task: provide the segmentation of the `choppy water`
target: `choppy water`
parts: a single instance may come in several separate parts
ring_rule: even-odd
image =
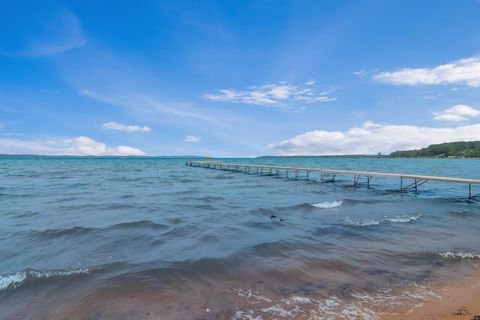
[[[431,283],[470,272],[480,266],[480,204],[463,202],[467,186],[436,183],[426,183],[418,193],[398,194],[399,180],[375,178],[369,190],[365,186],[351,187],[351,177],[340,177],[336,183],[322,183],[312,180],[297,180],[187,167],[184,159],[145,158],[141,159],[99,158],[0,158],[0,319],[208,319],[376,319],[381,312],[411,308],[427,299],[439,298],[431,288]],[[264,158],[260,159],[231,159],[227,161],[268,163],[283,165],[412,173],[480,178],[480,160],[449,160],[356,158]]]

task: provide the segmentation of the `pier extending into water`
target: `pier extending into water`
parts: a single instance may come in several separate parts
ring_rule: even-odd
[[[410,190],[418,191],[418,187],[429,181],[434,181],[448,183],[456,183],[465,184],[468,189],[468,195],[467,200],[471,201],[480,197],[480,193],[473,193],[472,185],[480,185],[480,179],[475,179],[435,176],[417,175],[412,174],[373,172],[365,171],[341,170],[317,168],[297,167],[282,166],[255,164],[250,164],[223,162],[211,160],[186,160],[186,166],[197,167],[220,170],[242,172],[248,174],[254,173],[261,175],[282,175],[288,178],[292,178],[297,179],[302,177],[308,179],[314,179],[315,173],[321,182],[335,182],[337,175],[350,175],[353,182],[352,186],[357,186],[362,183],[361,178],[364,178],[364,182],[369,188],[373,177],[397,178],[400,180],[399,191],[404,192]]]

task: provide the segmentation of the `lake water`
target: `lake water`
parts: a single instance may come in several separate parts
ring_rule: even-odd
[[[467,186],[429,182],[421,186],[418,192],[398,193],[399,180],[374,178],[369,189],[364,185],[352,187],[352,176],[338,176],[335,183],[320,183],[318,177],[287,179],[283,176],[263,176],[187,167],[184,159],[147,158],[14,158],[0,157],[0,319],[377,319],[382,312],[405,311],[429,299],[437,299],[440,293],[434,290],[435,284],[471,273],[480,266],[480,203],[466,203]],[[461,159],[408,159],[321,157],[287,158],[229,159],[225,161],[406,173],[474,178],[480,178],[480,161]],[[474,192],[480,192],[480,186],[474,186]]]

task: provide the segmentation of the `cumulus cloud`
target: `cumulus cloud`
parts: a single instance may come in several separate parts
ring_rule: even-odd
[[[150,132],[151,130],[148,126],[128,125],[123,124],[114,122],[103,123],[102,126],[103,128],[109,130],[115,130],[127,132]]]
[[[269,145],[268,147],[281,155],[332,155],[355,154],[375,154],[379,152],[386,154],[397,150],[414,149],[425,147],[431,144],[446,142],[480,140],[480,124],[465,126],[437,128],[427,127],[421,127],[410,125],[386,125],[367,121],[360,127],[351,128],[345,131],[331,131],[321,130],[309,131],[278,143]]]
[[[434,120],[454,122],[464,121],[469,119],[473,117],[480,117],[480,110],[467,105],[458,104],[450,108],[438,112],[434,112]]]
[[[406,68],[391,72],[382,72],[373,76],[375,80],[397,85],[423,85],[446,84],[466,85],[472,87],[480,87],[480,58],[468,58],[451,62],[447,64],[441,65],[431,68]]]
[[[78,136],[80,137],[50,139],[46,140],[25,140],[4,138],[0,138],[0,147],[2,153],[13,154],[29,154],[52,155],[67,155],[84,156],[88,155],[95,156],[134,156],[145,155],[145,152],[139,149],[128,146],[109,147],[105,144],[85,136]]]
[[[186,136],[185,137],[183,141],[185,142],[192,143],[194,143],[198,142],[202,139],[201,138],[200,136],[188,135]]]
[[[294,85],[283,82],[279,82],[272,84],[268,84],[260,86],[252,86],[245,90],[229,89],[219,89],[212,93],[205,94],[204,98],[208,100],[254,105],[271,106],[285,108],[291,107],[298,103],[308,104],[332,101],[337,99],[330,96],[330,92],[326,91],[319,92],[312,87],[316,84],[314,80],[310,80],[302,85]]]

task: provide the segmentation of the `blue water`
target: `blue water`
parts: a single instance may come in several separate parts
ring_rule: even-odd
[[[335,319],[363,318],[375,319],[378,310],[412,304],[413,300],[435,298],[437,294],[430,289],[430,284],[471,272],[478,267],[480,251],[480,204],[466,202],[467,185],[429,182],[421,186],[418,192],[398,193],[399,180],[374,178],[369,189],[364,185],[352,187],[352,176],[338,176],[335,183],[320,183],[317,177],[290,179],[280,176],[247,175],[242,173],[187,167],[184,159],[146,158],[5,158],[0,158],[0,319],[245,319],[302,318],[306,315],[331,316]],[[480,178],[480,161],[461,159],[391,159],[385,158],[301,157],[291,158],[230,159],[223,161],[389,172],[396,172],[471,178]],[[474,193],[480,192],[480,186],[474,186]]]

